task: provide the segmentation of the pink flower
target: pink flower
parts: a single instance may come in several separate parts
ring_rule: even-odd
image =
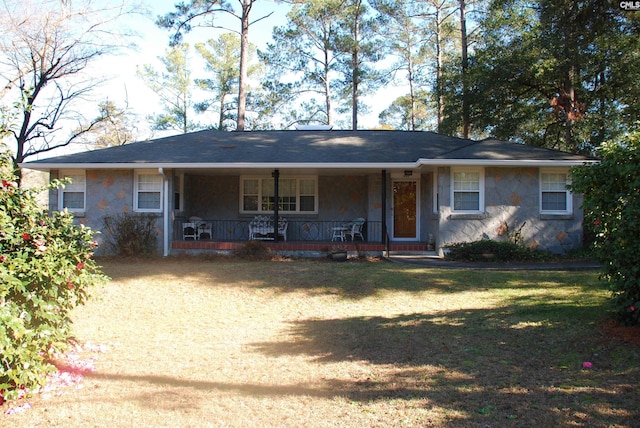
[[[636,309],[635,306],[631,305],[633,306],[630,306],[631,313],[632,311],[633,313]]]
[[[67,282],[67,288],[70,290],[72,290],[76,287],[70,282],[71,281]]]
[[[77,262],[76,269],[79,270],[80,270],[84,268],[85,264],[86,263],[80,262],[78,264]]]
[[[593,366],[594,365],[590,362],[586,361],[582,363],[582,367],[586,369],[591,369]]]
[[[597,219],[593,222],[595,226],[599,226],[600,225],[600,221],[601,220]]]
[[[42,252],[46,251],[47,247],[45,245],[46,242],[44,240],[40,239],[39,239],[34,242],[38,251],[41,252]]]
[[[2,255],[0,255],[0,263],[4,262],[6,260],[4,256]]]
[[[26,241],[29,240],[30,240],[30,235],[27,233],[23,233],[22,235],[22,239]]]

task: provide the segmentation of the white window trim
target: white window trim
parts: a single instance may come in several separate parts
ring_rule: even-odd
[[[280,176],[280,180],[287,179],[296,179],[296,211],[285,211],[281,210],[278,212],[288,215],[302,214],[300,215],[311,214],[317,214],[319,205],[318,196],[318,176],[299,176]],[[274,179],[271,177],[266,175],[254,176],[246,175],[248,176],[240,176],[239,194],[239,211],[243,214],[269,214],[273,213],[273,210],[267,211],[263,211],[261,202],[262,196],[262,181],[265,179]],[[302,180],[313,180],[315,185],[314,202],[314,207],[313,211],[300,211],[300,184],[298,183]],[[244,180],[258,180],[258,210],[244,210]]]
[[[539,206],[540,214],[545,214],[568,215],[573,214],[573,205],[572,203],[573,199],[572,194],[568,188],[565,188],[566,202],[566,210],[543,210],[543,203],[542,198],[544,191],[542,187],[543,182],[542,178],[544,174],[558,174],[560,173],[566,175],[566,184],[567,186],[571,184],[571,181],[568,169],[562,168],[563,169],[541,168],[539,171]]]
[[[69,212],[76,213],[84,213],[86,210],[86,170],[62,170],[58,172],[61,179],[67,177],[78,176],[82,175],[84,177],[82,185],[83,201],[83,208],[69,208],[64,206],[64,193],[69,192],[78,192],[81,190],[78,188],[74,188],[75,186],[79,186],[78,183],[71,182],[58,190],[58,206],[61,211],[66,208]]]
[[[157,170],[135,170],[134,173],[133,205],[134,207],[133,211],[136,212],[157,213],[161,213],[163,210],[163,202],[164,198],[163,189],[164,188],[163,184],[162,175],[159,174]],[[158,191],[160,194],[159,208],[155,209],[144,208],[142,209],[138,208],[139,181],[139,177],[142,175],[152,175],[160,177],[160,183]]]
[[[452,168],[450,176],[450,200],[451,210],[453,213],[476,214],[481,214],[485,212],[485,172],[484,168],[478,167],[473,167],[467,168],[460,167],[456,168]],[[479,210],[455,210],[455,201],[454,197],[456,191],[454,187],[454,177],[455,173],[461,173],[459,172],[479,173]]]

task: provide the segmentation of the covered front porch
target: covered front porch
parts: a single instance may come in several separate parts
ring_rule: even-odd
[[[223,170],[173,170],[174,209],[170,229],[171,252],[203,250],[230,251],[241,247],[253,239],[260,239],[268,246],[281,251],[322,251],[338,245],[346,245],[364,252],[381,254],[391,243],[400,250],[425,251],[432,245],[437,222],[419,216],[420,206],[430,207],[431,172],[424,174],[370,169],[352,170],[347,175],[343,169],[305,171],[276,169],[243,171]],[[270,233],[252,234],[252,223],[259,217],[271,217]],[[365,222],[355,235],[349,225],[359,219]],[[278,223],[278,234],[273,234],[273,222]]]
[[[338,233],[338,231],[344,231],[347,224],[341,221],[322,221],[310,219],[299,219],[289,220],[283,217],[287,222],[286,236],[269,236],[259,240],[264,246],[274,253],[283,255],[317,257],[337,248],[346,249],[351,255],[370,256],[382,256],[385,251],[425,252],[432,249],[428,243],[416,242],[390,242],[387,238],[380,221],[366,221],[361,230],[361,235],[351,236]],[[172,242],[172,254],[209,253],[232,253],[243,248],[250,240],[249,230],[252,218],[237,220],[215,220],[199,219],[194,222],[190,220],[176,220],[174,227],[174,238]],[[195,225],[195,231],[190,229]]]

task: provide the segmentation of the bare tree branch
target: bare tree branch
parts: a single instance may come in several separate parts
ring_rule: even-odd
[[[104,80],[89,73],[89,67],[104,55],[116,52],[127,45],[123,43],[131,39],[130,35],[120,30],[116,25],[122,17],[144,10],[132,0],[79,0],[72,2],[61,2],[57,0],[23,0],[19,2],[8,0],[0,0],[0,103],[1,108],[14,111],[15,123],[3,124],[14,138],[15,148],[14,164],[19,164],[29,157],[69,145],[98,123],[95,119],[87,120],[83,113],[91,110],[90,93]],[[70,122],[85,123],[71,131],[68,130]]]

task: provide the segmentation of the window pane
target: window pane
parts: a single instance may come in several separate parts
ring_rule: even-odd
[[[542,192],[542,211],[567,211],[567,192]]]
[[[301,180],[300,181],[300,194],[303,195],[315,195],[315,180],[307,179],[303,179]]]
[[[273,179],[263,179],[262,182],[262,196],[264,197],[269,196],[273,196],[274,194],[274,183]]]
[[[283,179],[279,180],[279,196],[291,196],[295,197],[296,193],[296,180],[290,179]]]
[[[262,200],[261,209],[263,211],[273,211],[274,205],[274,197],[272,196],[262,196]]]
[[[454,175],[454,190],[461,190],[478,191],[480,184],[480,174],[477,172],[455,172]]]
[[[259,181],[257,180],[244,180],[243,188],[244,192],[242,192],[246,195],[256,195],[258,194],[259,186]]]
[[[138,177],[138,190],[141,192],[146,191],[150,192],[151,191],[159,192],[162,187],[162,177],[159,175],[140,174]]]
[[[248,211],[258,211],[258,196],[256,195],[245,195],[243,199],[243,210]]]
[[[296,197],[294,196],[290,197],[288,196],[286,197],[279,197],[279,210],[284,211],[295,211],[296,209]]]
[[[479,205],[480,196],[478,192],[454,192],[454,210],[479,211],[480,208]]]
[[[541,187],[543,191],[565,191],[567,183],[566,174],[562,173],[546,173],[541,175],[542,182]]]
[[[313,212],[315,209],[315,197],[313,196],[301,196],[300,199],[300,211],[305,212]]]
[[[85,175],[72,175],[66,174],[64,177],[72,179],[71,183],[67,183],[64,188],[69,191],[84,192],[85,186]]]
[[[68,192],[64,191],[63,194],[63,207],[70,209],[84,209],[84,192]]]
[[[138,209],[161,209],[160,202],[160,192],[138,192]]]

